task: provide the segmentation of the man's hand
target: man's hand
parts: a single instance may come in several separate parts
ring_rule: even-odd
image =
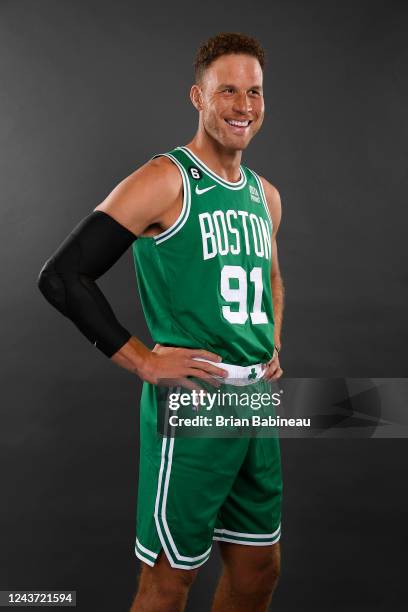
[[[216,363],[221,361],[221,356],[203,349],[193,349],[177,347],[166,347],[156,343],[152,352],[136,338],[132,337],[111,359],[116,364],[135,373],[143,380],[155,384],[162,380],[177,380],[180,385],[190,388],[191,384],[186,377],[191,376],[210,382],[214,380],[213,376],[227,377],[228,371],[204,361],[200,361],[193,358],[207,359]]]
[[[279,379],[282,375],[283,371],[280,366],[278,350],[274,349],[273,357],[267,364],[263,364],[263,369],[266,370],[264,375],[263,380],[275,380]]]
[[[186,376],[192,376],[215,384],[214,376],[224,377],[228,376],[228,372],[225,370],[200,359],[207,359],[216,363],[222,360],[221,356],[203,349],[193,349],[177,347],[166,347],[159,344],[156,344],[146,365],[146,380],[155,384],[161,379],[175,379],[179,382],[177,383],[190,388]]]

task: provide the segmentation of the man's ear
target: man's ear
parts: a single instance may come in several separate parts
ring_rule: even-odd
[[[190,98],[195,108],[199,111],[201,111],[203,107],[202,92],[201,88],[196,84],[195,84],[191,87],[190,94]]]

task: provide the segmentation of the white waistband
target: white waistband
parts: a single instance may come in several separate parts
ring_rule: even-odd
[[[262,363],[258,363],[250,366],[242,366],[224,363],[225,362],[216,362],[206,359],[194,357],[195,360],[207,362],[220,368],[228,371],[228,376],[225,377],[214,375],[214,378],[229,384],[234,384],[238,386],[253,384],[263,378],[265,370],[262,369]]]

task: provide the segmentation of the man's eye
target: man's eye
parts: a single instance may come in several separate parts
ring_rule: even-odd
[[[251,93],[256,95],[260,95],[260,92],[257,90],[251,90]]]
[[[225,87],[224,92],[230,93],[233,93],[233,89],[231,88],[226,88]]]

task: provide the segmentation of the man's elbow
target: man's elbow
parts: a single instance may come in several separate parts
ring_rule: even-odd
[[[63,314],[66,315],[66,292],[63,280],[56,270],[52,257],[44,265],[39,274],[37,281],[37,285],[40,291],[47,300],[52,305]]]

